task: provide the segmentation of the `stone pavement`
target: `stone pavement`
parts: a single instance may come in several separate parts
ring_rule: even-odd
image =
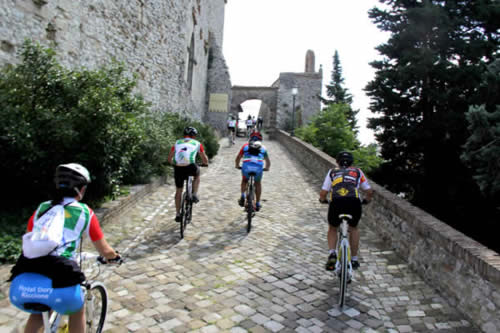
[[[332,274],[323,270],[327,255],[326,232],[326,206],[317,202],[321,179],[316,179],[286,153],[285,149],[275,142],[265,141],[272,163],[271,170],[263,175],[263,208],[254,218],[252,231],[247,235],[245,214],[238,205],[240,171],[234,168],[234,157],[244,141],[239,137],[236,146],[228,148],[226,139],[222,139],[219,153],[208,168],[203,168],[199,195],[201,200],[194,208],[193,221],[188,227],[185,239],[180,240],[178,223],[174,222],[173,184],[166,184],[143,199],[117,222],[103,226],[109,242],[126,256],[126,263],[118,268],[107,268],[98,278],[106,284],[111,302],[105,328],[109,332],[340,332],[479,332],[431,287],[421,279],[389,248],[379,241],[374,233],[360,225],[362,235],[360,254],[361,268],[348,288],[347,305],[341,312],[337,306],[338,281]],[[27,316],[10,305],[7,298],[0,301],[0,332],[20,332]],[[8,284],[2,283],[1,292],[8,293]],[[7,271],[1,270],[3,281]]]

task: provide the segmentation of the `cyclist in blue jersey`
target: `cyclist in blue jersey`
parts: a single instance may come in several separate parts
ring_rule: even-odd
[[[243,160],[243,163],[241,167],[242,174],[241,189],[241,196],[238,202],[240,206],[244,207],[245,198],[245,194],[248,182],[250,172],[255,172],[256,174],[254,179],[255,183],[256,205],[255,210],[259,211],[261,207],[260,199],[262,192],[262,187],[261,183],[263,171],[269,171],[271,164],[267,150],[262,144],[262,136],[259,132],[253,131],[251,135],[249,142],[244,144],[240,150],[235,160],[235,167],[239,168],[240,161]]]
[[[208,165],[208,158],[204,151],[203,145],[195,139],[199,132],[193,127],[186,127],[184,130],[184,138],[176,141],[169,154],[167,162],[174,165],[174,176],[176,187],[175,201],[176,211],[176,217],[174,221],[181,222],[181,218],[180,214],[182,193],[183,189],[184,180],[187,180],[189,176],[194,176],[193,185],[193,202],[196,203],[200,201],[197,195],[200,182],[200,170],[196,162],[196,156],[199,152],[203,165]]]

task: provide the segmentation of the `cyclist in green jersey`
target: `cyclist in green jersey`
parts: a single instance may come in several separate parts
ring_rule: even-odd
[[[208,158],[204,151],[204,147],[199,141],[195,140],[198,133],[195,127],[186,127],[184,130],[184,138],[176,141],[169,154],[168,158],[168,162],[174,165],[174,175],[176,187],[175,201],[176,209],[176,221],[181,223],[180,211],[184,180],[187,180],[189,176],[194,176],[193,187],[193,202],[196,203],[200,201],[197,195],[200,182],[200,170],[196,162],[196,156],[198,152],[204,165],[208,165]]]

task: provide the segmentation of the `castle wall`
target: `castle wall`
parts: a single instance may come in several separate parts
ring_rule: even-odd
[[[0,0],[0,65],[18,62],[17,52],[25,39],[29,38],[56,49],[58,59],[64,66],[76,69],[82,67],[93,69],[111,63],[113,59],[124,62],[131,75],[136,73],[138,80],[138,90],[152,105],[153,109],[168,112],[178,112],[201,120],[206,109],[206,90],[208,78],[208,68],[209,48],[215,44],[222,48],[225,0],[148,0],[117,0],[113,1],[93,0],[82,1],[66,0]],[[188,83],[189,48],[194,36],[194,61],[191,90]],[[223,57],[221,53],[217,53],[217,57]],[[210,35],[214,36],[211,42]]]

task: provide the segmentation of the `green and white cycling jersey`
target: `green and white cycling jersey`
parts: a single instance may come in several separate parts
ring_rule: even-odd
[[[186,166],[195,163],[196,159],[197,152],[204,152],[203,145],[198,141],[194,139],[190,138],[184,138],[176,141],[175,145],[172,148],[172,150],[175,150],[173,161],[176,166]]]

